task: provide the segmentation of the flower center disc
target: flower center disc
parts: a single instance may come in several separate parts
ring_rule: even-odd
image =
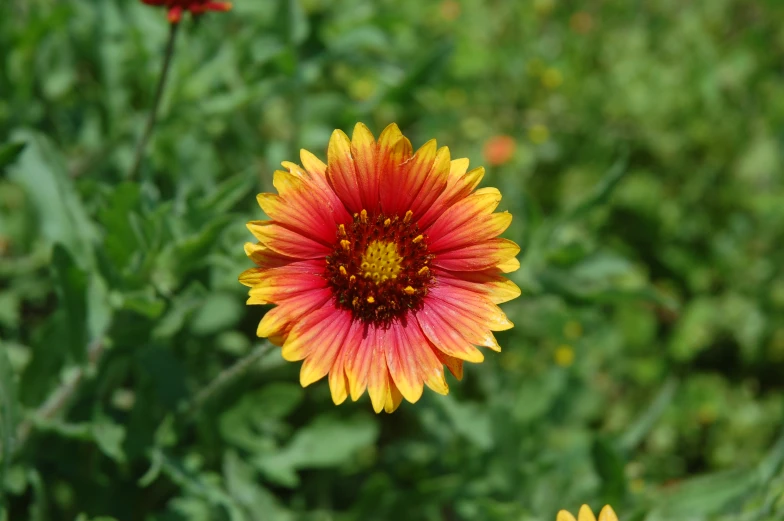
[[[433,257],[428,250],[426,237],[420,233],[410,211],[402,218],[396,216],[388,217],[382,214],[372,217],[364,210],[354,216],[354,221],[349,227],[339,225],[333,253],[328,256],[325,275],[333,292],[338,307],[351,310],[355,317],[365,322],[384,325],[412,310],[420,309],[424,298],[433,281],[433,276],[428,266]]]
[[[376,241],[370,243],[362,256],[360,266],[363,278],[371,280],[377,284],[385,282],[391,279],[396,279],[402,268],[401,264],[404,259],[399,256],[396,243],[392,242]]]

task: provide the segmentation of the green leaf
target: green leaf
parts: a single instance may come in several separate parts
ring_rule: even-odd
[[[143,290],[114,295],[117,301],[117,307],[121,309],[132,311],[150,319],[158,319],[166,309],[166,302],[157,296],[153,288],[148,287]]]
[[[87,328],[87,275],[74,260],[67,249],[59,244],[54,247],[52,258],[52,266],[54,283],[59,303],[59,311],[64,319],[64,325],[67,335],[63,340],[69,351],[76,360],[82,360],[85,355],[85,347],[88,341]]]
[[[454,51],[454,44],[448,40],[425,50],[416,61],[406,68],[406,77],[385,95],[385,100],[394,101],[405,103],[410,101],[418,86],[426,83],[433,77],[439,74],[442,69],[446,67]],[[404,118],[398,121],[400,128],[405,128],[407,124]]]
[[[625,149],[621,152],[621,156],[610,168],[602,179],[587,197],[565,216],[564,221],[579,219],[595,208],[605,205],[620,181],[628,171],[629,150]]]
[[[535,274],[543,292],[562,295],[570,299],[587,303],[645,301],[657,304],[669,309],[675,309],[677,304],[649,283],[641,267],[616,253],[602,250],[583,257],[569,267],[545,266]]]
[[[82,360],[88,342],[103,337],[112,320],[113,312],[106,283],[96,271],[86,272],[82,270],[65,248],[59,244],[54,247],[52,258],[52,265],[54,285],[59,301],[59,311],[64,319],[63,325],[67,333],[66,343],[75,359]]]
[[[156,447],[161,447],[161,448],[174,446],[177,441],[177,436],[175,428],[175,418],[172,414],[168,414],[155,430],[154,437],[154,442]]]
[[[716,514],[722,511],[727,504],[737,500],[749,492],[758,482],[758,475],[756,470],[733,469],[731,470],[702,476],[682,481],[672,486],[657,497],[656,506],[646,518],[646,521],[666,521],[682,519],[692,519],[696,517]]]
[[[172,300],[166,313],[158,322],[152,332],[152,336],[157,339],[163,339],[171,337],[180,331],[185,324],[188,318],[202,303],[206,297],[207,292],[203,285],[195,281],[176,295]]]
[[[254,521],[293,521],[294,516],[281,505],[275,494],[259,485],[257,474],[254,468],[245,461],[234,450],[227,450],[223,459],[223,472],[225,479],[227,491],[237,502],[243,506],[248,519]]]
[[[162,471],[163,461],[163,449],[167,447],[172,447],[176,445],[177,441],[177,434],[175,428],[175,416],[169,413],[160,423],[156,429],[153,436],[154,440],[154,447],[150,452],[151,463],[149,468],[145,473],[138,481],[139,486],[145,488],[152,484],[158,477]]]
[[[438,402],[443,408],[455,431],[461,435],[481,449],[486,450],[492,448],[494,441],[490,420],[487,410],[478,403],[460,402],[448,395],[442,398],[439,398]]]
[[[272,383],[259,390],[246,394],[232,407],[219,417],[219,427],[222,437],[228,442],[235,446],[254,453],[258,453],[271,448],[269,434],[275,430],[279,420],[290,414],[299,404],[304,396],[304,392],[300,385],[290,383]]]
[[[193,333],[197,335],[207,335],[231,328],[234,325],[242,318],[244,305],[242,301],[237,298],[235,294],[219,293],[213,293],[206,298],[195,313],[192,319],[190,328]]]
[[[98,339],[104,335],[109,328],[113,318],[114,311],[110,302],[109,289],[104,279],[96,271],[92,271],[89,276],[86,295],[87,305],[86,327],[90,341]]]
[[[27,480],[31,487],[32,491],[32,499],[28,511],[28,519],[31,521],[47,521],[49,518],[48,511],[47,492],[45,484],[39,471],[33,468],[27,468]]]
[[[180,402],[187,397],[186,370],[182,361],[174,354],[170,348],[159,345],[151,345],[137,351],[136,356],[140,369],[150,383],[158,401],[164,405],[168,411],[173,411]]]
[[[162,453],[160,449],[154,449],[150,457],[151,461],[150,466],[146,472],[137,482],[140,487],[146,488],[156,481],[162,470]]]
[[[208,196],[196,203],[195,208],[195,213],[211,216],[222,214],[231,210],[236,204],[247,196],[255,184],[256,179],[252,172],[248,171],[233,176],[224,181],[208,193]]]
[[[11,142],[0,145],[0,174],[4,171],[7,166],[15,162],[26,146],[25,143]]]
[[[603,500],[609,504],[621,504],[626,494],[626,482],[624,469],[626,464],[621,452],[617,447],[614,442],[601,436],[597,436],[594,440],[591,453],[595,468],[602,481],[601,487]]]
[[[712,297],[702,297],[691,300],[677,324],[673,333],[670,337],[669,351],[676,360],[683,361],[691,360],[703,350],[708,347],[716,335],[719,316],[720,304]]]
[[[360,452],[372,446],[378,437],[378,424],[366,416],[358,416],[348,420],[339,420],[331,416],[322,416],[307,426],[297,431],[289,444],[285,447],[271,454],[257,456],[253,461],[256,467],[270,479],[282,485],[291,487],[296,486],[299,481],[296,471],[302,469],[339,467],[353,460]]]
[[[784,432],[783,430],[777,441],[772,448],[759,464],[758,467],[760,482],[766,484],[777,475],[777,473],[784,469]]]
[[[225,508],[231,521],[244,521],[244,517],[238,504],[216,481],[191,469],[180,461],[171,458],[158,449],[154,449],[160,453],[161,467],[162,472],[176,484],[182,487],[188,494],[205,500],[211,505]]]
[[[233,220],[232,216],[224,214],[216,217],[208,224],[202,228],[199,232],[175,241],[166,247],[157,258],[153,278],[154,283],[160,292],[165,295],[171,294],[183,279],[187,275],[192,271],[205,265],[216,240],[221,231]]]
[[[240,407],[253,407],[267,418],[273,418],[278,419],[286,417],[300,404],[304,396],[304,391],[300,385],[293,383],[280,382],[268,384],[260,390],[250,394],[246,394],[240,402]]]
[[[114,267],[121,270],[130,264],[139,254],[142,246],[138,240],[139,236],[132,223],[131,215],[138,211],[141,198],[140,187],[139,183],[131,183],[127,182],[116,186],[109,197],[104,208],[101,208],[98,214],[99,221],[105,230],[104,250]]]
[[[20,321],[20,309],[21,305],[19,293],[11,290],[4,291],[0,291],[0,326],[11,328],[16,328]]]
[[[127,459],[121,446],[125,439],[125,428],[103,415],[99,415],[92,422],[74,423],[68,423],[57,420],[35,419],[36,428],[40,431],[53,433],[64,438],[78,441],[95,443],[102,452],[107,456],[118,462],[123,462]]]
[[[540,422],[545,418],[560,396],[564,395],[567,382],[555,372],[549,372],[537,377],[532,377],[521,383],[518,389],[516,403],[511,409],[511,413],[517,421],[528,423]],[[479,446],[487,446],[487,441],[483,440],[479,442]]]
[[[672,378],[665,382],[654,400],[626,430],[619,442],[621,449],[626,452],[629,453],[639,445],[661,417],[674,398],[678,385],[678,381]]]
[[[16,381],[13,369],[10,364],[4,343],[0,340],[0,504],[3,503],[5,480],[10,464],[15,442],[14,438],[18,421],[16,386]]]
[[[17,162],[10,171],[10,178],[25,189],[39,216],[41,236],[53,244],[62,244],[68,251],[78,266],[84,268],[92,266],[94,262],[93,245],[99,237],[93,222],[89,218],[81,200],[66,170],[63,159],[52,143],[44,135],[34,132],[20,132],[18,136],[26,145]]]
[[[94,440],[103,453],[112,459],[118,462],[124,462],[126,458],[122,445],[125,439],[126,431],[124,427],[113,422],[107,417],[101,415],[91,423],[91,433]]]
[[[23,464],[15,464],[9,468],[5,480],[3,484],[7,492],[13,495],[20,495],[24,494],[28,487],[28,478],[26,468]]]
[[[294,0],[286,0],[279,3],[279,9],[277,22],[283,29],[284,38],[293,50],[297,44],[301,44],[306,39],[310,29],[307,16],[299,2]]]
[[[74,521],[117,521],[117,519],[113,517],[104,516],[100,516],[91,518],[85,513],[80,513]]]

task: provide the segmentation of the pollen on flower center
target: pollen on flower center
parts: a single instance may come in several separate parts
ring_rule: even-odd
[[[361,259],[360,267],[362,271],[363,278],[370,279],[377,284],[384,283],[391,279],[396,279],[402,267],[403,258],[399,256],[396,244],[394,242],[372,241],[368,246]]]
[[[339,225],[336,234],[336,240],[332,254],[327,257],[325,275],[333,292],[337,306],[351,310],[355,318],[384,326],[409,311],[419,309],[433,281],[433,275],[428,265],[433,258],[428,249],[425,235],[421,234],[409,211],[403,216],[369,215],[365,209],[354,216],[354,222],[349,226]]]

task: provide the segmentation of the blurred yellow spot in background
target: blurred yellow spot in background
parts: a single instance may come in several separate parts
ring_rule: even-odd
[[[558,88],[563,82],[563,76],[561,72],[557,69],[551,67],[546,69],[542,75],[541,80],[542,85],[547,88],[552,90]]]
[[[535,12],[540,15],[546,15],[550,13],[554,9],[555,5],[555,0],[534,0],[534,4],[533,2]]]
[[[365,101],[371,98],[376,93],[376,82],[367,78],[360,78],[350,84],[349,87],[350,94],[352,98],[358,101]]]
[[[545,125],[541,124],[535,124],[529,128],[528,132],[528,136],[531,141],[536,144],[541,144],[549,140],[550,134],[549,129]]]
[[[554,354],[555,363],[562,367],[568,367],[573,364],[575,357],[574,349],[570,346],[565,344],[557,348]]]
[[[631,492],[636,493],[642,492],[645,487],[645,483],[643,479],[639,478],[636,478],[631,480],[629,484]]]

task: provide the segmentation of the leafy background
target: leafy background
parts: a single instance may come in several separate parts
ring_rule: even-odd
[[[784,178],[781,173],[784,132],[784,5],[776,0],[529,0],[378,0],[237,0],[234,10],[183,22],[160,121],[138,178],[128,178],[134,151],[153,95],[168,30],[164,12],[131,0],[8,0],[0,3],[0,369],[0,520],[162,520],[552,520],[558,509],[612,503],[623,520],[784,520]],[[243,223],[262,217],[253,194],[271,189],[271,172],[303,146],[323,156],[332,129],[348,130],[362,120],[376,132],[396,120],[417,146],[432,137],[488,169],[485,185],[500,187],[515,220],[507,236],[522,244],[522,269],[513,276],[524,296],[504,306],[517,327],[498,336],[505,351],[468,370],[446,398],[429,393],[390,416],[373,416],[367,398],[335,408],[325,382],[299,389],[296,364],[286,364],[253,336],[264,308],[247,306],[237,275],[249,265],[241,246],[250,238]],[[497,135],[512,137],[515,153],[506,162],[483,147]],[[198,393],[238,360],[244,369],[214,394]],[[55,392],[64,388],[74,391],[61,404]]]

